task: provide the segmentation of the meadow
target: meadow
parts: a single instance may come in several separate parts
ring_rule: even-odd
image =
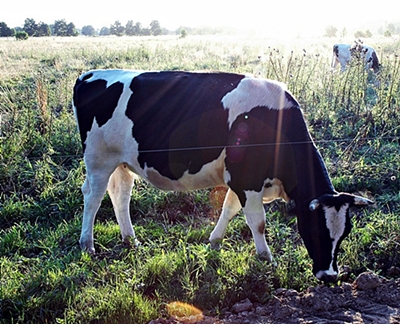
[[[189,36],[183,39],[164,37],[31,38],[26,41],[0,38],[0,323],[146,323],[159,317],[168,317],[166,305],[173,301],[187,302],[214,316],[244,298],[260,302],[268,301],[279,287],[301,290],[321,284],[312,275],[311,260],[297,231],[295,219],[279,201],[266,206],[266,236],[276,262],[274,266],[257,258],[251,234],[241,213],[232,221],[219,251],[210,250],[208,238],[218,217],[224,193],[222,188],[202,190],[186,193],[162,192],[139,179],[132,193],[131,216],[140,244],[135,250],[122,245],[119,230],[109,198],[105,197],[95,222],[95,256],[81,251],[79,245],[83,198],[80,190],[85,174],[80,141],[71,105],[74,81],[82,72],[95,68],[123,68],[145,70],[183,70],[222,71],[252,74],[285,82],[302,107],[311,133],[326,163],[336,189],[362,195],[376,201],[374,206],[353,211],[353,231],[341,246],[338,263],[343,266],[341,281],[351,282],[361,271],[370,270],[388,278],[400,277],[400,40],[393,38],[370,38],[368,44],[376,48],[382,63],[381,73],[375,75],[356,63],[343,73],[330,71],[333,44],[345,40],[324,38],[286,40],[238,36]]]

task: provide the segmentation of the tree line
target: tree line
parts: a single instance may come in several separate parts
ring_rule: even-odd
[[[130,20],[124,25],[119,21],[117,21],[108,27],[102,27],[99,31],[90,25],[83,26],[81,30],[78,30],[72,22],[68,22],[64,19],[55,21],[54,24],[49,25],[43,22],[36,23],[35,19],[29,18],[25,19],[23,27],[9,28],[5,22],[0,22],[0,37],[16,37],[19,39],[25,39],[29,37],[62,36],[77,36],[81,34],[85,36],[110,36],[108,35],[123,36],[125,35],[130,36],[155,36],[172,33],[168,30],[161,27],[159,21],[153,20],[148,27],[143,27],[141,23]]]

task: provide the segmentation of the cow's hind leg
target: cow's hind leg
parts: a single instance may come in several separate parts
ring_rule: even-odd
[[[223,205],[222,211],[217,224],[211,234],[209,239],[211,244],[211,248],[218,249],[225,233],[227,227],[230,221],[241,209],[241,205],[239,200],[236,194],[230,189],[227,192]]]
[[[94,246],[93,231],[95,217],[106,191],[110,173],[102,172],[93,172],[87,167],[87,173],[85,181],[82,187],[82,192],[84,196],[84,208],[82,226],[81,234],[79,242],[82,249],[87,251],[91,253],[95,252]]]
[[[251,229],[256,248],[256,251],[260,258],[265,259],[272,262],[272,255],[265,238],[265,213],[263,205],[263,192],[259,193],[251,191],[246,192],[246,202],[243,208],[244,213],[246,218],[246,222]]]
[[[129,170],[129,168],[124,164],[120,164],[115,170],[112,174],[108,183],[107,189],[111,199],[118,223],[120,227],[122,238],[125,243],[130,244],[132,239],[135,245],[139,244],[136,240],[134,230],[132,226],[129,209],[130,203],[131,192],[134,184],[135,174]]]

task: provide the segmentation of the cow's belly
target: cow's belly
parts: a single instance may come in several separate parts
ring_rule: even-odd
[[[204,165],[196,174],[191,174],[187,171],[178,179],[171,179],[160,174],[157,170],[152,167],[146,167],[140,171],[136,170],[134,172],[139,174],[143,178],[161,190],[182,191],[193,190],[225,185],[224,177],[225,167],[224,162],[225,156],[225,152],[224,150],[217,159]]]

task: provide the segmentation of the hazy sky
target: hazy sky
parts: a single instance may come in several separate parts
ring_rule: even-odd
[[[4,22],[10,27],[23,26],[25,18],[33,18],[37,23],[41,21],[50,25],[56,20],[65,19],[68,23],[73,22],[78,29],[87,24],[97,28],[108,27],[118,19],[124,26],[129,19],[135,22],[141,22],[143,27],[148,27],[152,20],[158,20],[163,27],[173,30],[181,26],[195,27],[208,25],[215,26],[232,26],[249,29],[255,28],[265,30],[273,34],[289,30],[300,33],[324,30],[326,26],[331,25],[341,28],[357,27],[368,22],[378,21],[384,23],[396,22],[400,20],[399,12],[400,4],[395,0],[366,1],[354,0],[335,0],[331,1],[315,0],[265,0],[259,1],[249,0],[245,1],[207,0],[196,1],[184,0],[130,0],[108,1],[76,0],[59,1],[49,0],[18,0],[17,2],[7,1],[1,5],[0,16],[0,22]]]

